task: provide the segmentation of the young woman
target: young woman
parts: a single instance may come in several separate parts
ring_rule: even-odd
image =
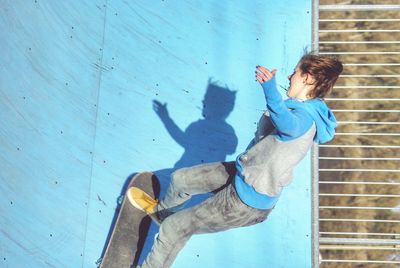
[[[304,157],[314,142],[321,144],[333,139],[336,126],[336,120],[332,112],[322,99],[333,87],[343,69],[342,65],[338,60],[328,57],[307,54],[301,58],[294,71],[289,77],[290,85],[287,93],[288,99],[284,100],[277,89],[275,79],[276,69],[271,71],[258,65],[255,72],[256,79],[261,85],[265,95],[267,111],[261,117],[254,137],[245,152],[239,155],[235,162],[219,162],[180,169],[173,173],[170,186],[163,200],[158,203],[138,188],[129,188],[127,197],[134,206],[146,212],[160,224],[159,234],[150,252],[141,267],[146,268],[170,267],[178,253],[193,234],[217,232],[233,228],[252,225],[264,221],[275,205],[283,188],[291,182],[293,169]],[[178,208],[193,195],[208,192],[217,193],[196,206],[174,212]]]

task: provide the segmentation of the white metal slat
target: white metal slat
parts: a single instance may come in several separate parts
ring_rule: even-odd
[[[384,52],[386,51],[353,51],[346,51],[342,52],[321,52],[318,54],[323,55],[400,55],[400,52],[394,51]]]
[[[323,145],[318,145],[318,147],[332,147],[336,148],[340,147],[345,148],[369,148],[376,149],[374,148],[392,149],[400,149],[400,146],[394,145],[358,145],[340,144],[331,144],[325,145],[327,144],[321,144]]]
[[[319,171],[326,172],[333,172],[331,171],[338,172],[348,171],[355,172],[382,172],[389,173],[393,172],[396,173],[400,173],[400,170],[396,169],[353,169],[345,168],[339,169],[341,168],[338,168],[334,169],[319,169]]]
[[[375,182],[357,181],[321,181],[318,183],[323,184],[352,184],[369,185],[399,185],[400,187],[400,182]]]
[[[340,18],[342,19],[320,19],[319,22],[396,22],[400,21],[400,19],[369,19],[365,18],[353,19]],[[320,41],[319,43],[321,43]]]
[[[319,240],[319,220],[318,222],[319,214],[319,198],[318,194],[319,190],[319,186],[318,181],[319,181],[318,160],[318,153],[319,149],[317,145],[313,145],[311,149],[312,176],[312,186],[311,191],[312,197],[311,201],[312,211],[312,224],[311,233],[312,253],[311,258],[313,267],[318,268],[320,263]],[[319,35],[318,31],[319,23],[319,0],[312,0],[312,49],[318,54],[319,46],[318,42],[319,40]]]
[[[400,77],[400,74],[392,75],[375,74],[363,74],[361,75],[341,75],[342,79],[343,77],[354,78],[386,78],[396,78]]]
[[[351,124],[364,124],[381,125],[400,125],[400,122],[382,122],[366,121],[338,121],[339,126],[340,125]]]
[[[331,259],[322,259],[321,262],[332,262],[349,263],[360,263],[377,264],[400,264],[400,261],[393,261],[375,260],[349,260]]]
[[[326,101],[369,101],[373,102],[382,101],[400,101],[400,98],[371,98],[367,99],[363,98],[325,98]]]
[[[361,133],[349,132],[341,133],[343,132],[338,132],[334,135],[339,136],[400,136],[400,133]]]
[[[327,250],[326,249],[345,250],[385,250],[396,251],[400,251],[400,247],[396,247],[380,246],[363,246],[345,245],[321,245],[321,249]]]
[[[395,237],[399,236],[399,234],[389,233],[372,233],[354,232],[318,232],[322,235],[352,235],[369,236],[391,236]],[[399,249],[400,251],[400,248]]]
[[[320,44],[400,44],[400,41],[320,41]]]
[[[343,63],[344,66],[400,66],[400,63]]]
[[[400,223],[400,220],[392,220],[374,219],[349,219],[331,218],[320,218],[319,221],[328,222],[362,222],[381,223]]]
[[[320,240],[327,244],[331,244],[356,245],[392,245],[396,246],[400,245],[400,240],[398,239],[391,239],[361,238],[336,238],[338,239],[327,237],[322,237]]]
[[[358,206],[360,207],[354,206],[320,206],[320,209],[341,209],[358,210],[397,210],[395,209],[400,210],[400,208],[392,207],[364,207]]]
[[[399,113],[400,111],[400,110],[366,110],[348,109],[332,109],[333,112],[350,112],[365,113],[369,113],[373,112],[380,113]]]
[[[344,30],[321,30],[318,32],[323,33],[352,33],[369,32],[380,32],[389,33],[396,32],[396,33],[400,32],[400,30],[398,29],[389,30],[381,29],[372,29],[374,30],[368,29],[348,29]]]
[[[373,11],[377,11],[396,10],[400,10],[400,5],[379,5],[375,4],[375,5],[370,4],[360,5],[348,4],[350,5],[319,5],[319,10],[322,11]]]
[[[349,194],[331,193],[320,193],[319,196],[339,197],[375,197],[392,198],[400,198],[400,195],[386,194]]]
[[[378,85],[370,86],[351,85],[349,86],[334,86],[333,89],[366,89],[396,89],[400,88],[400,86],[382,86]]]

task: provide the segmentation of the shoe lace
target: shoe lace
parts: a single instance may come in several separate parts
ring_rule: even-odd
[[[148,208],[153,207],[158,203],[158,200],[146,195],[144,195],[143,198],[146,202],[147,203],[149,204]]]

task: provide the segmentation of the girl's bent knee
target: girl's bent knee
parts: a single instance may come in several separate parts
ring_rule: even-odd
[[[179,169],[172,173],[171,178],[171,183],[175,186],[184,185],[185,183],[185,173],[184,169]]]

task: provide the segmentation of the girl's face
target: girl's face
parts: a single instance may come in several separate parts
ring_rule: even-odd
[[[300,99],[304,100],[309,98],[308,94],[313,88],[309,80],[312,77],[305,75],[302,76],[300,69],[296,67],[296,68],[292,74],[288,76],[288,78],[290,82],[287,94],[288,97]]]

